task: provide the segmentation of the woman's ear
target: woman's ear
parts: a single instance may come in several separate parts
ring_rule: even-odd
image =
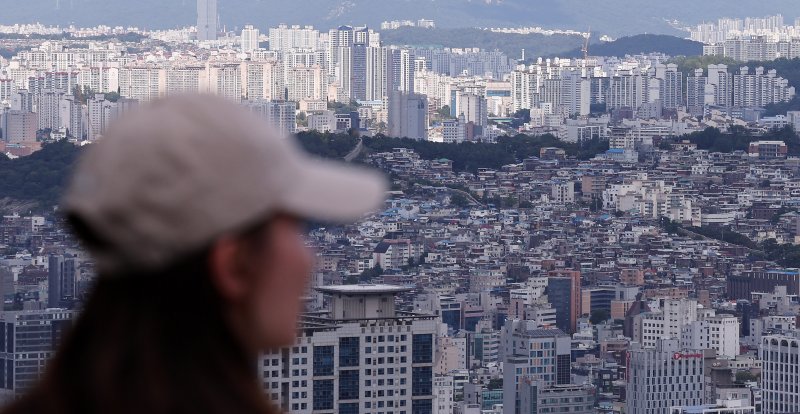
[[[219,239],[212,245],[209,256],[209,266],[212,282],[225,300],[235,302],[245,296],[249,288],[248,280],[249,276],[245,265],[242,261],[243,247],[241,241],[231,237],[224,237]]]

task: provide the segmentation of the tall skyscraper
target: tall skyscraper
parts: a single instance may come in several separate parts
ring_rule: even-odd
[[[197,0],[197,39],[200,41],[216,40],[218,31],[217,24],[218,17],[217,14],[217,0]]]
[[[47,305],[51,308],[63,307],[62,302],[74,299],[75,294],[76,272],[76,264],[74,258],[62,255],[51,255],[48,260],[48,300]]]

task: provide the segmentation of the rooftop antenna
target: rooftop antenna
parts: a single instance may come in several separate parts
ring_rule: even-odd
[[[591,36],[591,27],[589,27],[589,29],[585,37],[584,43],[582,49],[584,62],[588,61],[589,51],[589,43]]]

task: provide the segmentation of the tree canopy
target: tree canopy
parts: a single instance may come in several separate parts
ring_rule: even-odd
[[[42,208],[49,208],[57,204],[68,181],[71,170],[80,152],[80,148],[66,141],[62,140],[57,142],[44,145],[42,149],[29,156],[10,160],[4,155],[0,154],[0,179],[0,198],[8,198],[21,201],[32,201]]]

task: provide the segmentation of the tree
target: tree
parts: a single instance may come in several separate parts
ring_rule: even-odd
[[[117,102],[120,97],[120,96],[119,92],[112,92],[114,91],[104,94],[105,99],[111,102]]]
[[[364,270],[359,276],[358,282],[366,283],[371,282],[375,278],[380,276],[383,274],[383,270],[380,265],[376,265],[376,266],[370,269]]]
[[[501,378],[491,378],[487,386],[487,389],[491,390],[495,390],[502,389],[503,385],[503,379]]]
[[[518,118],[522,120],[522,123],[527,123],[531,122],[530,109],[520,109],[515,112],[513,118]]]
[[[445,105],[438,110],[436,112],[440,117],[445,118],[450,118],[451,116],[451,108],[447,105]]]
[[[299,126],[304,126],[304,127],[308,126],[308,122],[307,117],[305,112],[299,112],[296,116],[296,121]]]
[[[596,309],[591,312],[590,319],[590,323],[596,325],[609,319],[610,315],[608,311],[604,309]]]
[[[459,192],[453,192],[450,197],[450,204],[456,207],[463,208],[464,208],[469,206],[469,202],[465,196]]]
[[[751,371],[740,371],[735,374],[736,382],[739,383],[743,383],[748,382],[757,381],[758,377],[750,372]]]

